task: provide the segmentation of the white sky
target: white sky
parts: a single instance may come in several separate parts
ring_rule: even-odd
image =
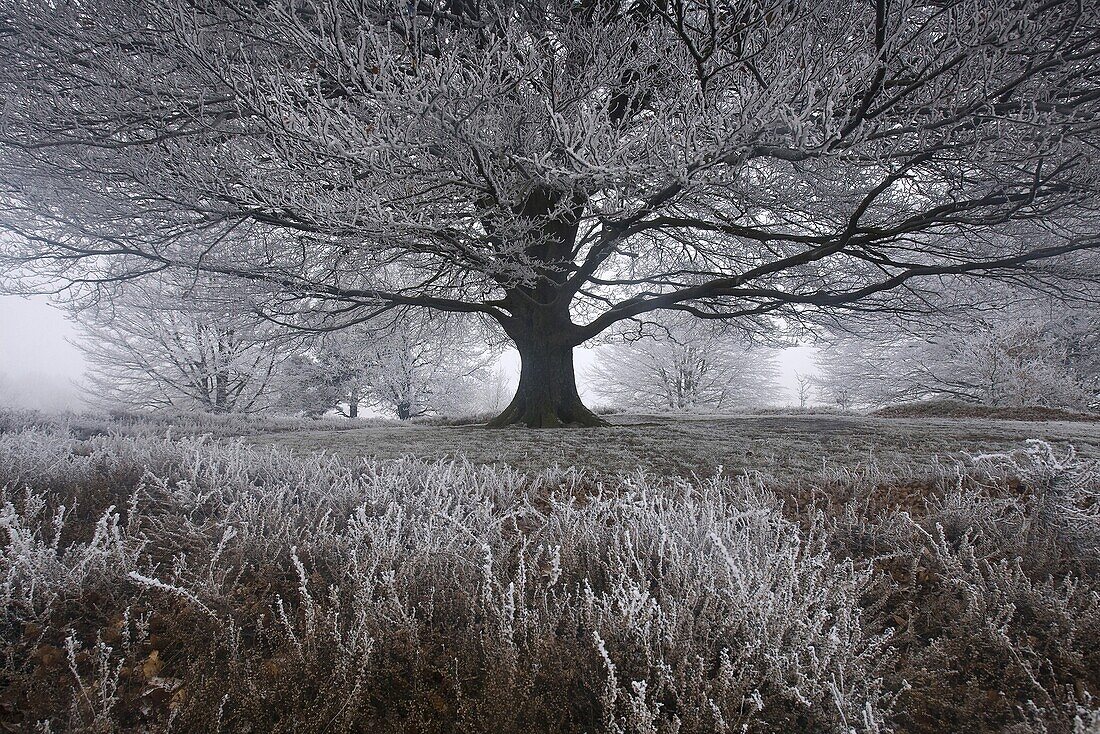
[[[45,298],[38,297],[27,299],[15,296],[0,296],[0,403],[20,407],[54,410],[79,407],[79,390],[76,383],[84,373],[85,363],[79,350],[68,341],[75,333],[72,324],[62,311],[50,305]]]
[[[43,297],[24,298],[13,296],[0,296],[0,403],[48,410],[79,407],[79,390],[76,384],[84,373],[85,364],[79,349],[69,342],[76,331],[65,313],[52,305]],[[795,376],[797,372],[810,373],[814,371],[814,349],[807,345],[782,350],[779,357],[783,384],[789,393],[788,404],[795,404]],[[597,397],[584,383],[584,375],[594,361],[594,350],[580,347],[575,354],[579,386],[582,394],[590,399]],[[518,377],[519,359],[515,350],[507,350],[502,358],[502,368]]]
[[[66,340],[74,335],[73,326],[64,313],[51,305],[42,297],[24,298],[16,296],[0,296],[0,371],[10,375],[25,373],[60,375],[74,377],[82,374],[84,366],[80,351]]]

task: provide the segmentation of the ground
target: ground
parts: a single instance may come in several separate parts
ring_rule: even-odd
[[[389,459],[407,455],[433,459],[463,456],[476,464],[504,463],[523,470],[541,469],[552,465],[581,467],[610,473],[631,472],[640,468],[656,474],[711,476],[720,466],[729,474],[749,469],[788,478],[819,469],[823,463],[851,468],[873,460],[883,465],[926,463],[931,459],[1020,448],[1027,439],[1039,438],[1057,445],[1072,444],[1084,457],[1100,457],[1100,422],[1031,422],[967,418],[963,419],[893,418],[846,415],[797,414],[793,415],[692,416],[682,417],[635,415],[610,416],[613,427],[551,430],[487,429],[478,425],[459,426],[380,424],[349,430],[301,430],[248,436],[257,445],[275,445],[303,452],[325,451],[345,458],[372,457]]]

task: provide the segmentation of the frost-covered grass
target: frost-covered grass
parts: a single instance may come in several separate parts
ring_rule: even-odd
[[[552,465],[575,466],[607,473],[630,472],[640,467],[657,475],[709,476],[721,467],[725,472],[760,471],[778,478],[797,480],[821,468],[822,463],[850,468],[874,463],[887,466],[924,465],[937,458],[958,459],[966,452],[1007,451],[1031,438],[1043,438],[1063,448],[1072,443],[1085,457],[1100,458],[1100,422],[1029,422],[975,419],[885,418],[853,415],[793,414],[788,415],[674,416],[610,415],[613,427],[536,431],[512,428],[492,430],[477,426],[414,425],[394,423],[350,429],[339,432],[306,429],[251,434],[249,440],[260,445],[276,445],[307,453],[323,450],[355,461],[362,457],[393,458],[409,455],[430,459],[462,457],[476,463],[500,463],[537,472]]]
[[[152,437],[209,435],[223,438],[294,431],[330,431],[382,426],[396,422],[382,419],[361,419],[351,422],[341,417],[333,416],[310,418],[262,414],[215,414],[199,411],[181,411],[165,410],[149,412],[129,412],[48,414],[32,410],[22,410],[0,407],[0,434],[32,427],[54,427],[82,439],[102,435],[116,435]]]
[[[1083,732],[1099,718],[1092,696],[1100,693],[1100,538],[1097,463],[1037,443],[1019,453],[893,471],[823,467],[794,484],[750,474],[683,480],[634,472],[616,477],[557,467],[535,472],[452,461],[347,461],[194,437],[100,436],[83,441],[49,426],[0,434],[0,520],[6,535],[0,557],[5,689],[0,696],[0,723],[22,731],[703,732],[990,731]]]

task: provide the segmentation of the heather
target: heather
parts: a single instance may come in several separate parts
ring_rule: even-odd
[[[797,482],[752,472],[688,478],[558,467],[527,471],[460,460],[344,459],[197,436],[102,435],[83,440],[55,425],[23,427],[0,435],[3,631],[3,720],[24,731],[765,732],[1091,731],[1098,719],[1093,698],[1100,680],[1100,583],[1098,579],[1100,466],[1066,448],[1033,441],[1015,451],[919,466],[823,467]]]

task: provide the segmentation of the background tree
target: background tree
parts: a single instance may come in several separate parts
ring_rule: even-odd
[[[371,364],[368,398],[374,406],[401,419],[433,414],[456,414],[472,410],[476,401],[476,392],[484,383],[490,363],[495,360],[496,354],[481,345],[466,319],[437,317],[407,319],[397,328],[388,328],[385,339],[371,339]]]
[[[512,379],[502,365],[498,364],[489,371],[485,379],[485,388],[484,393],[481,397],[480,404],[484,410],[497,414],[507,406],[514,390],[511,386]]]
[[[617,407],[636,408],[677,412],[705,410],[726,411],[775,403],[780,393],[779,374],[774,351],[758,345],[754,347],[725,330],[684,317],[661,321],[658,329],[633,335],[630,341],[602,346],[597,353],[597,362],[591,372],[591,382],[602,397]]]
[[[798,400],[800,408],[806,408],[813,390],[814,384],[814,378],[801,372],[796,372],[795,376],[796,382],[796,396]]]
[[[369,389],[370,354],[365,342],[356,331],[356,327],[350,327],[344,332],[314,339],[307,339],[289,358],[279,381],[282,407],[317,416],[333,410],[348,418],[356,418]]]
[[[899,385],[891,371],[891,361],[898,356],[886,343],[867,338],[833,338],[832,343],[820,349],[817,355],[818,373],[805,379],[807,391],[816,390],[822,400],[843,410],[856,405],[876,405],[894,401],[884,396],[891,394],[891,387]]]
[[[248,297],[279,317],[308,310],[339,325],[404,306],[483,315],[498,322],[523,359],[517,394],[494,424],[598,424],[577,393],[571,351],[617,324],[662,309],[710,319],[741,319],[768,331],[830,309],[900,309],[891,294],[933,275],[1024,275],[1040,283],[1080,273],[1069,253],[1096,246],[1100,15],[1093,0],[794,2],[532,0],[416,1],[87,0],[75,4],[11,0],[0,13],[0,216],[9,271],[32,269],[38,277],[22,287],[82,287],[183,267],[235,278]]]
[[[823,393],[833,402],[843,406],[854,404],[869,406],[924,399],[947,398],[993,406],[1022,406],[1033,405],[1075,408],[1094,407],[1100,385],[1100,356],[1094,309],[1059,303],[1055,311],[1050,303],[1023,302],[984,312],[966,312],[950,317],[940,314],[936,323],[902,329],[895,323],[875,324],[854,335],[842,337],[821,352],[819,384]]]
[[[79,313],[81,332],[76,342],[83,351],[88,364],[86,384],[89,402],[142,409],[172,407],[219,413],[248,413],[269,407],[273,400],[272,382],[284,354],[273,329],[259,322],[254,315],[201,307],[186,299],[177,301],[158,293],[159,303],[146,290],[130,289],[118,298]]]
[[[291,404],[299,407],[325,410],[334,408],[347,417],[357,417],[360,405],[365,404],[403,420],[428,414],[457,413],[472,410],[476,402],[475,393],[485,380],[487,369],[496,356],[495,352],[481,343],[478,333],[468,319],[404,314],[327,333],[312,342],[296,359],[287,390]]]

